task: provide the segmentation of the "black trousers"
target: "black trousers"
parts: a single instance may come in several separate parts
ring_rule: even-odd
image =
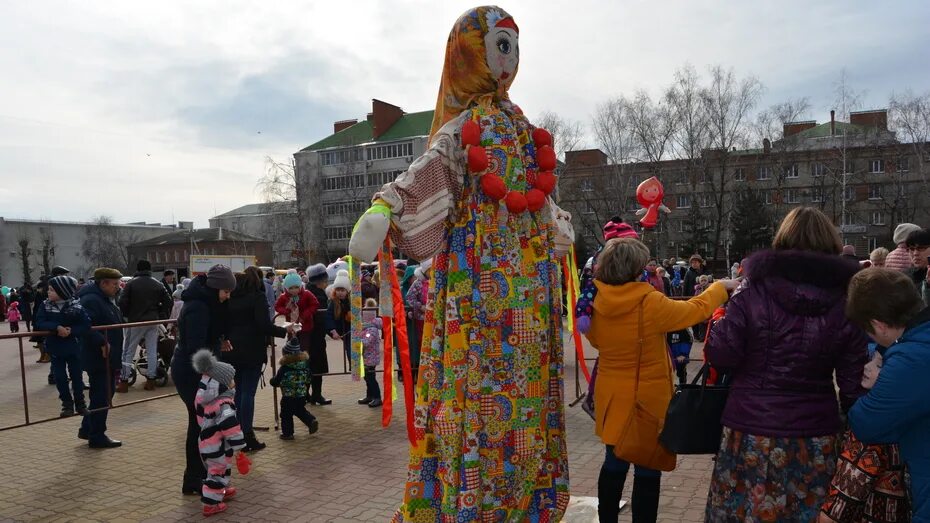
[[[280,401],[281,411],[280,415],[282,435],[294,435],[294,423],[293,419],[295,416],[302,422],[309,427],[311,423],[317,418],[307,411],[305,405],[307,400],[303,397],[289,397],[283,396]]]
[[[87,414],[82,421],[81,431],[87,434],[89,443],[100,443],[106,439],[108,409],[106,409],[115,392],[115,388],[119,375],[119,370],[107,370],[103,366],[87,370],[90,388],[89,393],[89,409],[105,409],[100,411]]]
[[[190,367],[190,363],[187,363],[187,368],[183,368],[180,364],[172,366],[172,378],[175,382],[176,389],[187,410],[188,420],[185,447],[186,464],[183,479],[182,487],[199,491],[206,476],[206,469],[200,455],[198,444],[200,432],[200,427],[197,420],[194,403],[198,386],[199,378]],[[181,359],[176,356],[175,360]]]

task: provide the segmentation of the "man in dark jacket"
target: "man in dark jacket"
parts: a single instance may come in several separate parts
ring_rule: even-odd
[[[706,269],[704,260],[698,253],[691,256],[689,261],[690,265],[684,276],[683,291],[683,296],[695,296],[695,288],[699,276],[708,274],[710,272]]]
[[[328,283],[328,274],[323,264],[317,264],[307,268],[308,284],[307,288],[319,302],[319,306],[314,316],[313,327],[310,338],[310,370],[312,375],[310,379],[311,397],[315,398],[326,404],[331,401],[322,397],[322,379],[320,375],[329,372],[326,350],[326,335],[333,330],[332,322],[329,320],[328,309],[329,304],[325,289]]]
[[[129,323],[167,319],[170,315],[173,302],[164,285],[151,275],[151,264],[146,260],[140,260],[137,265],[137,272],[120,293],[118,305]],[[128,328],[122,350],[122,360],[121,379],[116,392],[127,393],[136,347],[144,340],[148,365],[145,390],[154,390],[157,373],[157,359],[158,325]]]
[[[121,446],[121,442],[110,438],[106,435],[107,409],[114,392],[121,365],[120,352],[123,345],[123,329],[116,328],[103,331],[92,331],[83,338],[83,353],[85,369],[89,376],[90,386],[89,400],[91,412],[85,415],[78,433],[78,438],[88,440],[90,448],[112,448]],[[109,268],[99,268],[94,273],[94,280],[80,289],[78,296],[82,306],[90,317],[92,326],[114,325],[122,323],[122,315],[114,300],[119,290],[119,283],[122,275],[119,271]]]
[[[169,295],[173,295],[174,292],[177,288],[176,276],[173,270],[168,269],[163,272],[163,277],[161,281]]]

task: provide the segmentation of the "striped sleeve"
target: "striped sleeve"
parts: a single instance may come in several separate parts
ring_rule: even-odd
[[[456,135],[464,117],[460,116],[444,125],[434,137],[430,148],[393,182],[386,184],[382,189],[381,198],[391,207],[393,226],[391,232],[400,249],[418,259],[430,258],[441,248],[447,221],[461,193],[464,181],[464,151],[459,144]]]

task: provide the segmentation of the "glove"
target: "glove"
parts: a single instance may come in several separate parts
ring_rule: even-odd
[[[242,475],[246,475],[249,473],[251,465],[251,461],[243,452],[239,451],[236,458],[236,464],[238,472]]]
[[[576,319],[577,330],[583,334],[587,334],[589,332],[591,325],[591,318],[585,315],[583,316],[578,316]]]
[[[389,231],[392,213],[390,207],[382,200],[375,200],[374,204],[365,212],[355,225],[349,244],[349,254],[363,263],[369,263],[375,260]]]

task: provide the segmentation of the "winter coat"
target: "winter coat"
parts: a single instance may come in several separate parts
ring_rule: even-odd
[[[54,333],[45,337],[45,349],[49,354],[62,356],[81,353],[81,338],[89,332],[91,324],[90,319],[77,299],[66,301],[53,302],[49,300],[44,301],[38,312],[34,326],[35,330],[44,331],[54,331],[60,326],[71,328],[71,333],[66,337],[61,337]]]
[[[194,403],[197,420],[201,429],[198,444],[199,452],[203,461],[218,460],[225,458],[232,458],[234,451],[243,448],[245,444],[244,436],[236,416],[236,409],[233,390],[228,390],[222,393],[218,392],[219,385],[216,380],[204,375],[199,384]]]
[[[6,312],[7,316],[7,321],[11,322],[16,322],[21,321],[21,313],[19,309],[19,305],[18,301],[13,301],[9,306]]]
[[[319,303],[314,294],[307,290],[302,289],[296,297],[296,305],[298,312],[298,321],[301,325],[301,330],[306,331],[311,331],[314,326],[314,316],[319,307]],[[288,321],[294,321],[291,315],[291,308],[295,298],[290,293],[286,292],[280,295],[275,304],[275,311],[279,314],[284,315]]]
[[[344,335],[350,332],[351,328],[351,305],[348,297],[342,300],[338,300],[335,298],[329,300],[329,304],[327,312],[327,321],[332,330],[336,330],[337,334]],[[341,301],[341,306],[342,314],[337,318],[335,307],[337,301]]]
[[[855,403],[849,412],[850,427],[859,439],[866,443],[898,443],[901,454],[910,472],[914,522],[930,522],[930,400],[930,314],[930,310],[925,309],[910,324],[902,336],[886,350],[881,371],[873,388]]]
[[[162,278],[161,282],[170,296],[174,293],[177,287],[178,283],[177,281],[176,281],[172,283],[168,283],[165,278]]]
[[[703,264],[700,269],[696,270],[689,266],[685,273],[683,283],[683,290],[684,296],[694,296],[696,293],[695,286],[697,285],[697,281],[700,276],[710,274],[710,272]]]
[[[173,305],[173,301],[165,286],[159,281],[152,277],[150,271],[143,271],[137,273],[125,286],[119,296],[118,303],[121,310],[129,322],[151,321],[168,318]]]
[[[263,290],[266,300],[268,313],[270,318],[274,318],[275,314],[275,308],[276,298],[274,288],[271,282],[266,279],[263,279]]]
[[[667,341],[673,358],[681,356],[688,358],[690,358],[690,354],[693,343],[692,337],[687,328],[667,333]]]
[[[912,280],[917,288],[923,301],[925,306],[930,303],[930,286],[927,282],[927,273],[928,267],[918,268],[915,267],[906,272],[911,276]]]
[[[35,295],[32,289],[24,286],[19,289],[19,305],[22,321],[32,322],[33,318],[33,300],[35,299]]]
[[[269,317],[267,301],[263,291],[243,291],[237,288],[230,297],[228,306],[229,322],[229,340],[234,350],[227,352],[223,352],[219,355],[222,360],[231,364],[237,369],[252,367],[261,367],[267,359],[268,337],[284,338],[287,333],[284,328],[274,325]]]
[[[900,244],[892,251],[887,256],[885,262],[885,268],[897,270],[906,271],[914,268],[912,260],[907,248],[906,244]]]
[[[427,307],[429,279],[417,279],[410,287],[406,296],[406,305],[411,309],[412,319],[419,321],[425,321]]]
[[[730,372],[731,389],[722,420],[725,426],[754,435],[773,437],[813,437],[839,434],[841,427],[833,374],[835,370],[842,410],[846,411],[865,391],[860,384],[864,366],[868,359],[866,335],[848,320],[844,313],[847,283],[859,269],[858,263],[837,256],[801,251],[764,251],[752,256],[747,264],[747,279],[727,307],[726,316],[713,327],[705,351],[706,358],[715,368]]]
[[[279,367],[274,377],[270,380],[270,384],[275,387],[280,387],[284,397],[302,397],[306,395],[307,389],[309,383],[310,371],[308,364],[309,356],[306,352],[302,352],[295,354],[282,356],[279,362]]]
[[[326,342],[325,337],[333,328],[329,323],[329,312],[328,314],[329,302],[325,290],[311,284],[309,290],[318,301],[319,306],[314,316],[313,325],[313,329],[311,333],[311,345],[320,346],[325,347]]]
[[[366,367],[377,367],[381,362],[382,353],[381,346],[383,322],[381,318],[376,317],[370,322],[366,322],[363,326],[362,332],[363,362]]]
[[[172,362],[172,376],[176,382],[179,374],[192,383],[195,373],[191,361],[193,354],[201,348],[208,348],[215,354],[219,354],[221,341],[227,338],[229,326],[228,303],[219,303],[215,291],[206,287],[206,275],[200,275],[192,280],[189,286],[182,293],[183,306],[178,319],[178,335],[177,344]]]
[[[688,301],[671,300],[646,282],[633,282],[622,285],[608,285],[596,280],[597,291],[591,327],[586,337],[599,353],[598,376],[595,387],[595,407],[596,433],[606,445],[617,445],[620,441],[622,432],[637,400],[663,424],[673,390],[672,371],[666,341],[666,333],[682,329],[709,318],[715,308],[727,301],[727,291],[721,283],[716,283],[705,293]],[[643,346],[640,366],[639,393],[635,393],[639,342],[639,309],[643,306]],[[650,457],[644,456],[642,462],[647,463]]]
[[[101,351],[106,340],[110,347],[109,365],[112,370],[121,369],[121,354],[123,346],[123,329],[117,328],[104,331],[90,331],[83,339],[83,352],[85,360],[85,366],[88,371],[104,370],[106,362]],[[89,316],[92,326],[116,325],[123,322],[122,314],[113,299],[105,295],[96,283],[91,282],[82,287],[77,294],[82,306]]]

